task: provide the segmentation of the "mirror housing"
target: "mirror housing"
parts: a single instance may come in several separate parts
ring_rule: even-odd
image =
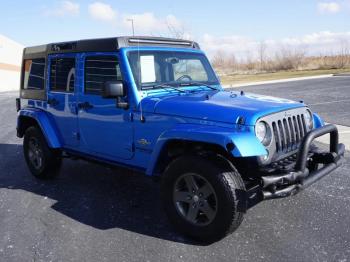
[[[125,89],[122,81],[106,81],[104,87],[102,91],[102,97],[105,98],[114,98],[123,97],[126,95],[126,91]]]
[[[107,81],[104,86],[102,92],[102,97],[107,99],[108,98],[113,98],[117,99],[116,104],[116,105],[118,108],[127,109],[129,108],[129,104],[123,100],[123,96],[124,98],[126,95],[126,90],[122,81]]]

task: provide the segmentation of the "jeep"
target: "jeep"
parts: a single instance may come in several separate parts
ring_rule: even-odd
[[[247,210],[262,201],[292,196],[311,185],[340,166],[344,159],[345,145],[338,143],[338,131],[334,125],[324,123],[320,116],[311,112],[310,108],[302,102],[224,89],[205,55],[196,42],[184,40],[156,37],[115,37],[104,39],[83,40],[28,47],[24,49],[21,76],[20,97],[15,100],[18,113],[17,126],[17,136],[23,138],[23,149],[25,160],[31,173],[38,179],[49,179],[58,175],[63,158],[80,159],[130,168],[150,176],[158,177],[160,184],[160,194],[165,212],[175,228],[187,236],[201,241],[210,242],[218,241],[239,227]],[[330,133],[330,147],[321,149],[313,143],[316,138]]]

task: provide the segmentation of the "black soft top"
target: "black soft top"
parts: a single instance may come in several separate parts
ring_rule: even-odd
[[[178,47],[185,48],[200,49],[198,43],[191,41],[178,39],[159,37],[133,36],[121,36],[123,37],[118,37],[95,39],[81,40],[65,42],[56,43],[52,43],[44,45],[34,46],[30,47],[26,47],[23,52],[23,59],[32,59],[36,58],[45,57],[49,54],[71,52],[108,52],[115,51],[123,47],[138,46],[143,47],[148,46],[171,47]]]

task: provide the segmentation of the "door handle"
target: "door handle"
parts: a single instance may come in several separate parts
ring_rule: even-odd
[[[94,108],[93,107],[93,105],[88,102],[80,102],[82,103],[78,103],[78,109],[82,110],[80,109],[82,109],[86,110]]]
[[[59,101],[57,99],[53,98],[49,98],[47,102],[47,104],[52,105],[50,106],[55,106],[59,104]]]

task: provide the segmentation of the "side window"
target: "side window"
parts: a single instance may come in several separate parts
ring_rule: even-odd
[[[198,59],[182,59],[184,60],[179,60],[179,62],[173,65],[174,76],[174,80],[176,80],[180,78],[185,75],[186,75],[190,76],[192,80],[197,81],[208,81],[208,77],[206,72],[201,61]]]
[[[23,80],[24,85],[23,88],[27,90],[43,90],[45,86],[45,59],[43,58],[38,58],[40,59],[25,60],[24,63],[24,82]]]
[[[52,91],[69,92],[74,92],[74,88],[75,68],[75,58],[55,58],[51,60],[50,71],[50,87]]]
[[[122,80],[122,78],[120,70],[119,63],[116,56],[88,56],[85,61],[85,93],[88,94],[100,95],[104,84],[107,81],[113,81]]]

